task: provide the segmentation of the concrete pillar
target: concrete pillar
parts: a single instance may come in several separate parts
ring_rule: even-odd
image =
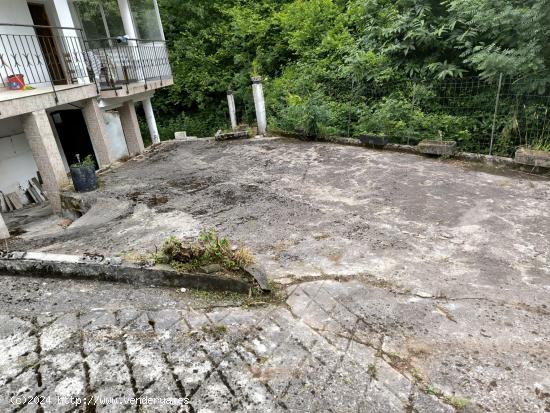
[[[227,98],[231,123],[232,130],[236,130],[237,126],[236,109],[235,103],[234,96],[232,91],[228,91],[227,94]]]
[[[0,240],[6,239],[10,237],[10,235],[6,225],[1,214],[0,215]],[[1,244],[0,246],[1,248]]]
[[[144,150],[144,145],[139,126],[138,120],[133,101],[127,101],[118,110],[128,150],[130,156],[141,154]]]
[[[135,26],[133,18],[131,13],[131,9],[128,0],[118,0],[118,4],[123,26],[125,33],[130,39],[134,39],[138,38],[138,31]],[[145,74],[140,63],[140,54],[138,50],[139,44],[133,40],[128,41],[128,45],[133,47],[130,48],[130,52],[134,61],[135,67],[137,72],[137,76],[142,82],[145,78]]]
[[[122,24],[124,27],[125,34],[131,39],[138,39],[138,30],[134,25],[134,21],[128,0],[118,0],[118,8],[120,12],[120,16],[122,19]],[[140,45],[134,40],[128,40],[128,46],[132,46],[130,49],[136,70],[138,79],[141,81],[145,81],[145,74],[143,70],[143,67],[140,63],[141,58],[138,50]]]
[[[142,101],[143,107],[151,138],[153,144],[157,144],[160,143],[160,137],[158,131],[155,117],[152,106],[151,100],[152,99],[148,98]]]
[[[130,6],[128,0],[118,0],[118,5],[125,33],[128,37],[133,39],[137,37],[137,31],[135,28],[133,18],[132,18]]]
[[[160,13],[157,0],[153,0],[153,3],[157,19],[160,33],[161,37],[161,40],[165,40],[165,37],[162,24]]]
[[[100,167],[108,166],[112,161],[109,150],[108,141],[108,137],[105,123],[103,117],[103,113],[99,107],[96,99],[93,98],[86,101],[82,111],[92,143],[96,157]]]
[[[265,135],[267,126],[265,103],[262,84],[262,80],[260,76],[255,76],[257,77],[252,77],[252,81],[253,95],[255,107],[257,121],[258,133],[260,135]]]
[[[61,213],[61,203],[59,193],[61,189],[69,184],[69,180],[66,173],[61,155],[54,136],[47,114],[45,110],[41,110],[27,114],[22,116],[22,120],[23,128],[34,158],[43,181],[43,188],[51,204],[54,213]]]

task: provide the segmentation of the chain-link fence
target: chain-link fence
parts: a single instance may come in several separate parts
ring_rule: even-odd
[[[348,137],[373,136],[386,137],[390,142],[414,145],[424,139],[455,140],[461,151],[512,156],[517,146],[526,145],[537,149],[550,150],[550,92],[545,84],[534,79],[513,79],[501,76],[491,82],[477,77],[428,81],[406,80],[391,82],[357,81],[350,79],[348,87],[342,88],[320,87],[302,94],[289,91],[273,96],[267,85],[268,103],[268,115],[272,128],[288,132],[298,133],[308,136],[344,136]]]

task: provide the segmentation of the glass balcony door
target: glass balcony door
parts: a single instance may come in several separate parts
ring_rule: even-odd
[[[60,60],[60,54],[56,42],[56,38],[50,27],[46,27],[35,29],[39,44],[50,75],[54,84],[58,85],[67,84],[66,76]],[[51,26],[50,22],[47,15],[45,7],[43,4],[39,4],[29,3],[28,5],[32,18],[34,24],[40,26]]]

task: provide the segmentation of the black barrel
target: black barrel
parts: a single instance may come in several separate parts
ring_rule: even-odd
[[[98,180],[93,166],[80,166],[76,167],[70,167],[71,174],[74,186],[77,192],[88,192],[97,189],[98,185]]]

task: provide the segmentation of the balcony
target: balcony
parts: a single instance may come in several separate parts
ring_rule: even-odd
[[[85,42],[91,68],[96,80],[102,92],[113,91],[116,96],[119,90],[123,93],[130,94],[130,84],[141,84],[146,91],[150,85],[163,86],[172,83],[172,74],[165,42],[161,40],[154,40],[136,39],[123,37],[90,40]]]
[[[4,88],[0,93],[0,100],[13,99],[18,96],[35,95],[43,92],[53,92],[57,103],[59,92],[75,86],[95,84],[98,92],[107,97],[132,94],[132,90],[147,90],[171,84],[172,75],[165,42],[161,40],[136,39],[123,37],[96,39],[86,39],[82,30],[77,28],[0,23],[0,87]],[[131,87],[135,84],[139,85],[138,89]]]

